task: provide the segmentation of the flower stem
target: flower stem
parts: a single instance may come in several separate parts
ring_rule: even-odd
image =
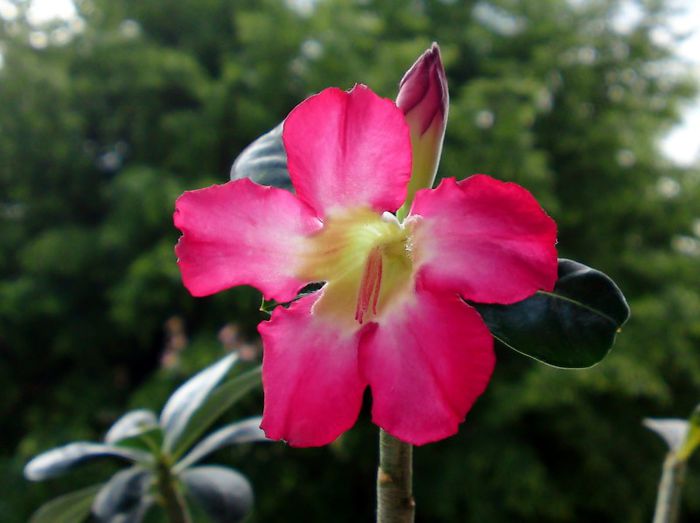
[[[685,460],[678,460],[673,452],[669,452],[664,462],[662,477],[659,485],[655,513],[653,523],[676,523],[678,519],[680,502],[681,496],[681,492],[685,476],[686,464]]]
[[[377,523],[413,523],[415,514],[415,503],[412,493],[412,446],[397,439],[380,429],[379,446],[379,464],[377,480]]]
[[[158,488],[163,506],[167,515],[169,523],[191,523],[191,519],[189,515],[185,501],[180,491],[175,484],[175,479],[167,462],[161,461],[157,466]]]

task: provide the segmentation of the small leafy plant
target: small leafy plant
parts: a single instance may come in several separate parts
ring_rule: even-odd
[[[226,379],[238,359],[234,353],[203,370],[179,387],[168,400],[159,416],[148,410],[132,410],[118,419],[105,435],[103,442],[76,442],[44,452],[30,461],[25,468],[25,477],[32,481],[41,481],[61,475],[90,460],[101,458],[115,458],[130,463],[129,467],[118,472],[104,483],[91,486],[59,497],[45,504],[34,513],[29,523],[78,523],[91,517],[100,522],[140,523],[152,508],[159,505],[172,523],[190,522],[190,505],[198,507],[214,522],[234,522],[242,520],[252,508],[253,492],[248,480],[238,472],[228,467],[196,464],[208,455],[228,445],[267,440],[259,427],[261,417],[255,417],[225,425],[200,440],[206,430],[245,393],[260,384],[260,367]]]
[[[667,444],[669,449],[664,462],[662,476],[659,485],[654,519],[654,523],[674,523],[678,520],[681,494],[685,476],[686,463],[695,450],[700,446],[700,403],[695,409],[688,420],[676,418],[648,418],[644,420],[644,425],[662,438]]]

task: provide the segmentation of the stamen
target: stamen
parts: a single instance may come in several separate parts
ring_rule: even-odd
[[[362,325],[366,313],[371,307],[372,313],[377,314],[377,306],[381,288],[382,269],[383,271],[382,251],[381,247],[377,246],[370,251],[363,273],[362,278],[358,292],[355,315],[355,320]]]

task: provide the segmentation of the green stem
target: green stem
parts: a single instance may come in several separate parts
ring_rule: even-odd
[[[412,493],[412,446],[397,439],[380,429],[379,462],[377,481],[377,523],[413,523],[415,515],[415,503]]]
[[[186,504],[181,492],[178,488],[174,477],[171,472],[171,468],[165,460],[161,459],[157,466],[158,488],[160,494],[161,500],[170,523],[191,523],[191,519],[188,512]]]
[[[684,482],[686,465],[685,460],[678,460],[673,452],[669,452],[664,462],[662,477],[659,485],[655,513],[653,523],[676,523],[678,519],[682,487]]]

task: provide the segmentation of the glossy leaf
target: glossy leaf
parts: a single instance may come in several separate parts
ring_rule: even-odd
[[[92,513],[100,522],[109,523],[115,523],[119,521],[134,523],[138,523],[142,518],[149,505],[148,490],[152,481],[152,474],[150,470],[137,467],[132,468],[118,472],[101,488],[92,505]]]
[[[512,305],[473,304],[481,314],[498,343],[549,365],[565,368],[584,368],[594,365],[603,359],[612,348],[616,334],[629,317],[629,308],[621,291],[609,277],[601,272],[571,260],[559,259],[559,277],[553,292],[539,292],[527,299]]]
[[[150,453],[159,453],[162,446],[164,438],[163,432],[160,426],[155,426],[141,433],[115,442],[115,445],[122,447],[134,448],[146,451]]]
[[[147,463],[153,460],[151,455],[137,449],[124,448],[112,445],[84,442],[76,442],[43,453],[37,456],[28,463],[24,470],[24,474],[27,479],[33,481],[40,481],[63,474],[86,461],[98,458],[117,458],[129,461]]]
[[[155,414],[151,411],[143,409],[139,409],[127,413],[120,418],[114,423],[105,436],[104,441],[107,443],[115,443],[138,435],[150,430],[159,425]]]
[[[250,510],[253,502],[253,494],[252,489],[247,479],[239,473],[230,469],[219,466],[201,466],[185,470],[180,476],[190,498],[202,507],[210,518],[218,523],[233,523],[243,520]]]
[[[170,451],[178,445],[185,429],[194,413],[200,408],[211,392],[226,375],[237,360],[237,354],[230,354],[217,362],[201,371],[178,388],[169,399],[161,413],[160,424],[165,433],[163,447],[165,451]]]
[[[255,387],[261,385],[261,367],[259,366],[251,370],[237,376],[230,378],[217,387],[206,399],[194,415],[183,432],[173,454],[176,458],[183,454],[217,419],[237,401]]]
[[[678,458],[682,460],[687,460],[700,445],[700,404],[695,409],[689,420],[689,425],[685,440],[681,448],[678,453]]]
[[[283,145],[282,136],[283,122],[257,139],[244,149],[234,162],[230,174],[231,179],[249,178],[259,184],[273,186],[286,189],[292,189],[291,182],[287,168],[287,161],[286,152]]]
[[[84,521],[90,513],[93,500],[103,485],[94,485],[64,495],[54,499],[41,506],[30,518],[29,523],[80,523]]]
[[[163,440],[163,433],[158,423],[157,417],[152,411],[144,410],[136,410],[128,413],[121,417],[110,429],[104,438],[106,443],[113,444],[117,446],[136,448],[150,452],[154,452],[161,447]]]
[[[668,446],[670,451],[674,453],[677,459],[681,461],[686,461],[700,445],[700,404],[695,409],[689,420],[674,418],[646,418],[642,423],[648,428],[664,439]]]
[[[681,447],[686,439],[689,426],[688,420],[673,418],[647,418],[643,420],[643,425],[654,432],[662,438],[668,446],[670,451],[677,452]]]
[[[229,445],[246,443],[272,441],[265,437],[264,432],[259,428],[263,417],[255,417],[249,419],[227,425],[219,429],[208,436],[200,442],[185,456],[181,462],[177,464],[176,470],[181,470],[194,464],[208,455]]]

